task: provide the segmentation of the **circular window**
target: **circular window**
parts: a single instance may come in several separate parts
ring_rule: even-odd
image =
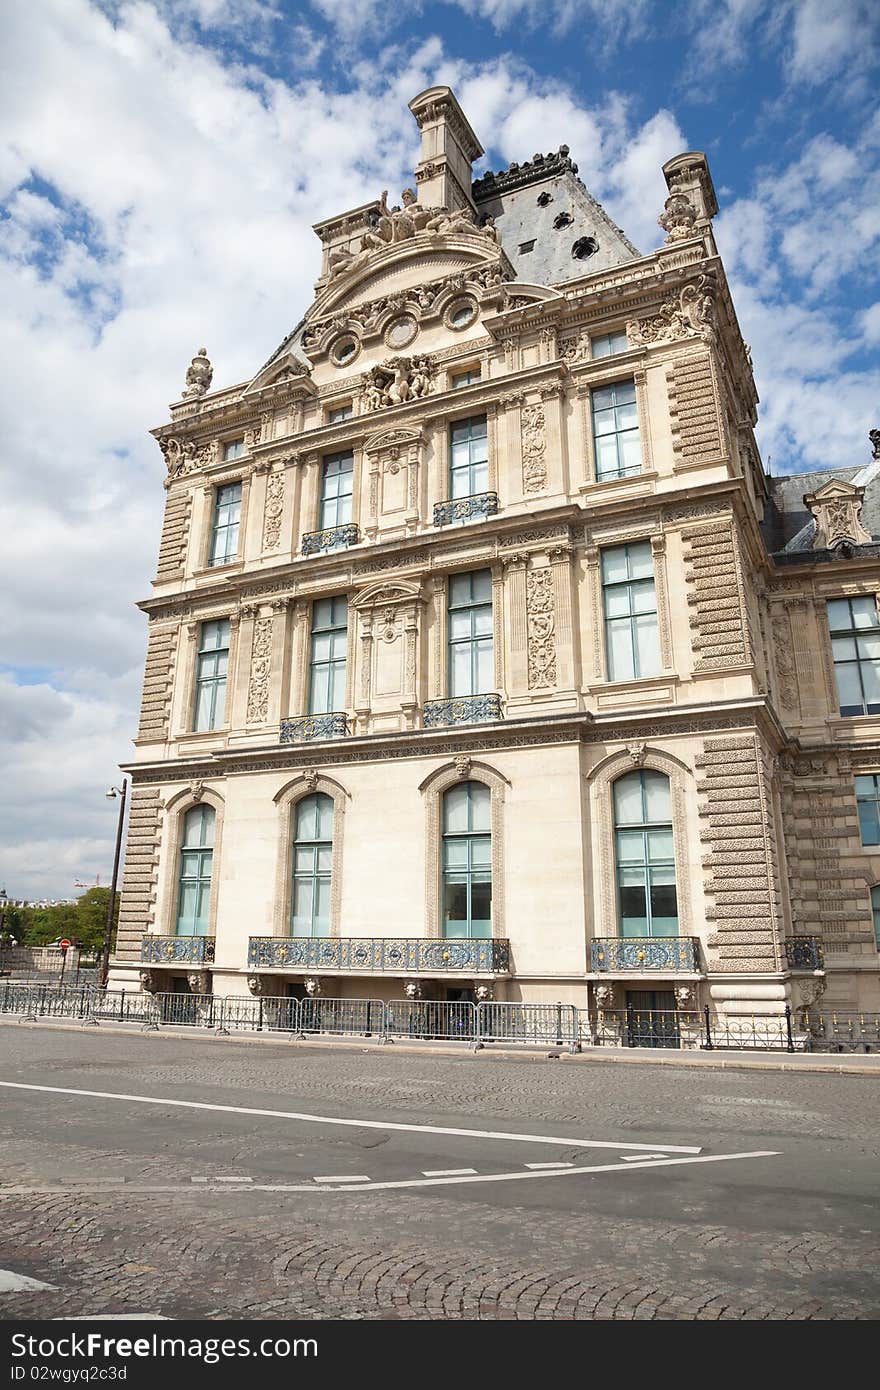
[[[457,330],[461,330],[469,326],[476,319],[477,313],[476,306],[471,299],[460,299],[452,303],[446,311],[445,320],[448,327]]]
[[[385,332],[385,342],[389,347],[401,349],[409,345],[417,335],[418,327],[416,320],[410,315],[401,315],[390,323]]]
[[[335,341],[330,350],[331,360],[338,366],[345,366],[354,360],[360,351],[359,341],[352,335],[345,335]]]
[[[542,207],[548,206],[553,200],[552,194],[550,192],[545,190],[537,196],[537,204]]]
[[[560,213],[554,218],[553,225],[554,229],[562,229],[572,224],[574,219],[569,212],[565,211]]]
[[[588,236],[580,238],[573,244],[572,251],[573,258],[581,260],[586,259],[594,254],[598,249],[598,241],[593,237]]]

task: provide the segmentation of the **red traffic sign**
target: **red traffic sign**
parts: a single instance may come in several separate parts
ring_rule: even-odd
[[[62,939],[59,944],[62,952],[66,952],[72,944],[70,940],[66,939]]]

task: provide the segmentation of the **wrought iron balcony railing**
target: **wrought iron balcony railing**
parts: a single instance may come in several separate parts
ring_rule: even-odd
[[[359,530],[357,524],[346,524],[303,534],[301,547],[303,555],[310,555],[346,547],[357,543],[359,539]]]
[[[171,936],[147,935],[142,938],[140,958],[142,963],[157,965],[192,964],[202,965],[214,963],[215,938],[207,936]]]
[[[296,743],[305,741],[336,738],[345,736],[347,732],[347,721],[345,713],[341,712],[308,715],[282,721],[280,728],[280,743]]]
[[[495,721],[502,718],[501,696],[496,693],[465,697],[455,697],[425,702],[423,720],[424,728],[441,727],[452,725]]]
[[[824,969],[824,954],[821,938],[815,936],[797,935],[784,940],[787,963],[790,969],[797,970],[819,970]]]
[[[677,937],[621,938],[597,938],[591,942],[591,967],[593,971],[630,971],[637,972],[680,971],[699,972],[699,945],[697,937]]]
[[[499,506],[497,492],[485,492],[466,497],[447,500],[433,504],[433,525],[438,526],[450,524],[457,521],[466,521],[495,514]]]
[[[511,965],[508,939],[445,938],[439,939],[411,938],[306,938],[250,937],[248,952],[248,967],[255,969],[267,968],[327,972],[357,971],[382,973],[467,974],[507,974]]]

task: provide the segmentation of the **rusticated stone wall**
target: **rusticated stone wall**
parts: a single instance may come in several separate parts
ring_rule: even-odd
[[[749,664],[753,660],[754,648],[751,622],[743,592],[740,554],[730,517],[721,516],[712,525],[686,529],[681,533],[684,542],[688,605],[696,672]]]
[[[161,629],[151,629],[149,634],[138,738],[148,740],[164,740],[168,738],[173,666],[177,629],[169,627]]]
[[[782,769],[781,783],[793,928],[796,933],[821,936],[831,951],[855,949],[856,953],[873,942],[873,927],[866,880],[873,878],[861,844],[853,783],[847,760],[838,773],[833,758],[819,756],[788,760]]]
[[[159,855],[160,827],[160,802],[158,788],[136,786],[132,787],[119,917],[116,958],[127,962],[140,959],[141,938],[149,929],[153,914],[156,874]]]
[[[673,446],[681,465],[692,466],[716,462],[725,451],[717,396],[710,357],[706,354],[680,359],[673,364],[667,374]]]
[[[770,971],[780,969],[782,936],[777,853],[773,828],[771,789],[756,736],[708,738],[696,760],[700,801],[700,838],[705,851],[702,863],[706,871],[707,917],[713,929],[708,942],[718,970],[735,972]]]
[[[161,582],[183,576],[191,512],[191,491],[179,485],[170,489],[167,496],[160,544],[157,577]]]

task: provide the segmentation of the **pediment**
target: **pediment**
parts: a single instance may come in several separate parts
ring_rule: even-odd
[[[404,448],[411,445],[421,445],[424,441],[424,437],[419,429],[398,428],[379,432],[366,438],[364,448],[366,454],[371,454]]]
[[[479,234],[475,227],[475,235],[445,235],[423,232],[403,242],[372,252],[363,262],[356,256],[351,267],[320,291],[307,315],[307,321],[345,314],[348,310],[380,298],[416,289],[421,285],[459,274],[496,267],[502,279],[512,278],[512,268],[497,243],[490,238]]]
[[[861,522],[861,510],[866,488],[838,479],[831,479],[812,493],[804,494],[803,501],[815,520],[815,530],[812,543],[813,550],[834,549],[841,545],[858,545],[870,543],[873,538]]]
[[[310,367],[288,347],[263,367],[245,388],[244,395],[273,386],[287,384],[299,379],[304,379],[310,377]]]
[[[826,501],[838,498],[854,498],[860,501],[864,494],[864,489],[858,486],[840,479],[833,479],[818,488],[812,493],[804,495],[803,501],[809,509],[813,503]]]
[[[361,611],[377,607],[395,607],[401,604],[424,601],[424,596],[419,585],[405,581],[383,582],[371,583],[351,600],[351,606]]]

